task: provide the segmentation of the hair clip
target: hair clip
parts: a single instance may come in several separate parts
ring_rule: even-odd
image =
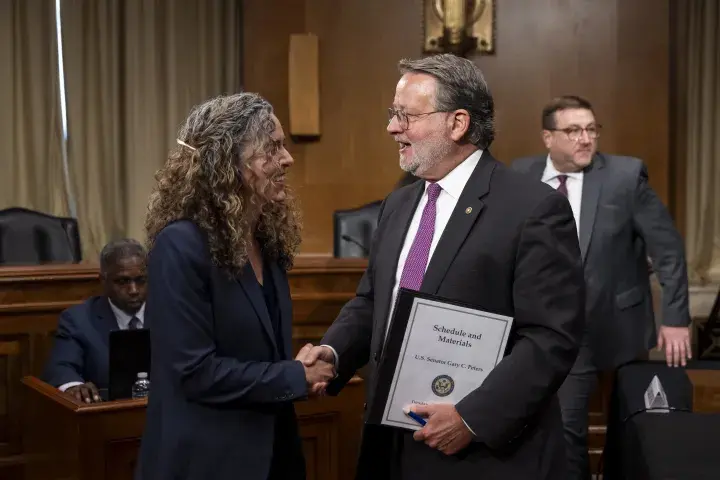
[[[193,151],[195,151],[198,149],[194,147],[179,139],[176,139],[177,144],[188,148]]]

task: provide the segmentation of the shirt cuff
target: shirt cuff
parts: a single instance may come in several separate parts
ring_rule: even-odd
[[[82,383],[84,382],[72,381],[74,382],[69,382],[64,384],[57,388],[62,392],[64,392],[68,389],[75,386],[84,384]]]
[[[477,435],[475,433],[467,423],[461,416],[461,419],[465,425],[472,434],[472,435],[476,437]]]
[[[335,349],[332,346],[325,344],[320,345],[320,346],[329,348],[332,352],[334,357],[334,363],[335,371],[337,372],[339,368],[339,357]]]

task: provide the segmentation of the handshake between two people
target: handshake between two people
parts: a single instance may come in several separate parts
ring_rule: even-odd
[[[320,396],[324,395],[328,384],[336,375],[334,354],[331,349],[325,346],[314,346],[308,342],[299,352],[295,359],[303,364],[305,373],[309,396]]]

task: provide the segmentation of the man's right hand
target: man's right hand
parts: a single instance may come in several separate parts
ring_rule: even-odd
[[[91,381],[83,384],[77,385],[70,387],[65,390],[65,393],[73,397],[78,401],[86,403],[98,403],[102,401],[97,388]]]
[[[313,365],[316,361],[320,360],[334,365],[335,361],[335,357],[333,351],[326,346],[314,346],[303,356],[303,363],[307,366]]]
[[[309,391],[312,395],[322,395],[329,381],[333,379],[336,375],[334,364],[334,353],[327,347],[314,346],[311,344],[306,344],[300,351],[295,359],[302,362],[305,370],[307,384]]]

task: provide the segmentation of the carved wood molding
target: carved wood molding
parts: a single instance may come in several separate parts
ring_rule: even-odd
[[[18,266],[4,267],[0,268],[0,285],[8,283],[24,283],[47,282],[70,281],[75,282],[79,280],[99,280],[99,270],[98,265],[90,264],[53,264],[51,265],[29,266]]]
[[[0,356],[13,356],[19,355],[20,351],[20,343],[17,341],[0,341]]]

